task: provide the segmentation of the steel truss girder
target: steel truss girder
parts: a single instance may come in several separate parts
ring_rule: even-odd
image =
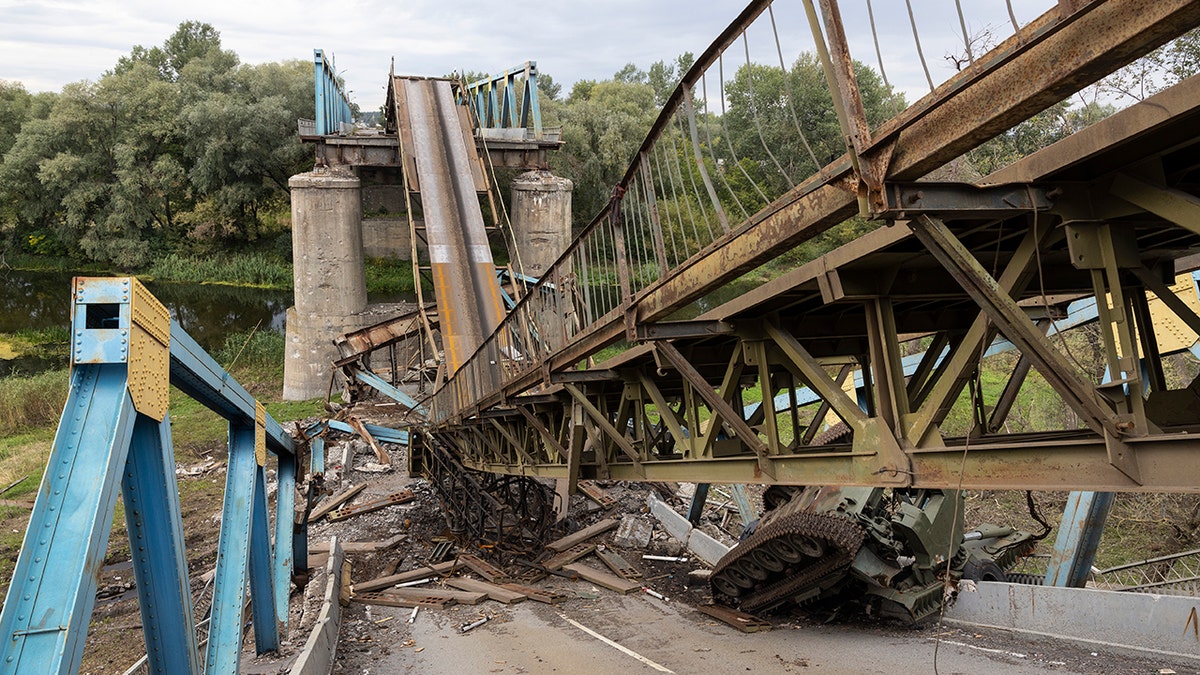
[[[78,671],[118,493],[123,497],[149,668],[154,673],[199,673],[204,658],[198,651],[166,397],[168,381],[231,421],[230,465],[217,571],[218,578],[208,651],[209,672],[238,672],[247,566],[252,579],[250,594],[259,651],[278,648],[278,625],[286,624],[288,591],[295,561],[305,559],[306,546],[295,535],[292,510],[298,461],[291,439],[252,397],[167,316],[166,309],[134,279],[76,279],[72,306],[73,336],[71,387],[0,619],[0,671],[22,673],[72,673]],[[279,455],[279,492],[274,547],[269,535],[264,466],[268,450]]]
[[[923,215],[909,223],[915,234],[942,265],[951,271],[967,292],[997,326],[1000,332],[1033,361],[1034,366],[1069,406],[1073,408],[1093,431],[1103,435],[1109,448],[1110,460],[1136,482],[1139,478],[1136,458],[1122,439],[1144,427],[1144,416],[1140,425],[1134,414],[1119,415],[1092,383],[1082,380],[1072,369],[1063,356],[1053,349],[1042,334],[1012,299],[940,220]],[[1141,399],[1140,385],[1131,398]]]

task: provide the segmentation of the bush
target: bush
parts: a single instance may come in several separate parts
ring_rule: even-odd
[[[6,436],[37,427],[55,426],[63,411],[68,391],[68,370],[54,370],[27,377],[15,376],[0,379],[0,433]]]

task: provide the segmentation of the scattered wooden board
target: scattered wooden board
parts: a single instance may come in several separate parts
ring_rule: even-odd
[[[507,604],[512,604],[523,601],[528,597],[524,594],[486,581],[464,578],[453,578],[446,580],[447,584],[461,590],[485,593],[490,599]]]
[[[374,552],[391,548],[408,537],[404,534],[399,534],[387,540],[378,541],[348,542],[341,544],[343,551],[349,553],[355,553]],[[308,548],[310,554],[329,553],[329,543],[317,543]]]
[[[474,555],[467,554],[458,556],[459,562],[494,584],[508,583],[513,581],[512,577],[502,570]]]
[[[731,608],[713,604],[703,604],[696,607],[698,611],[717,619],[746,633],[763,631],[772,629],[771,624],[750,614]]]
[[[544,590],[511,583],[506,584],[499,584],[505,589],[518,592],[535,601],[553,605],[557,604],[569,599],[566,595],[549,590]]]
[[[593,481],[587,480],[579,480],[577,484],[579,491],[605,509],[611,508],[616,506],[616,501],[602,488]]]
[[[382,498],[361,504],[344,506],[337,509],[328,515],[328,520],[332,522],[342,520],[365,513],[376,511],[394,505],[409,503],[416,499],[415,494],[410,489],[401,489]]]
[[[330,553],[319,553],[315,554],[310,554],[307,560],[307,568],[313,568],[324,567],[329,558]]]
[[[550,570],[558,570],[569,564],[574,562],[593,552],[596,548],[594,544],[587,544],[581,543],[565,550],[545,562],[543,566]]]
[[[597,549],[596,554],[604,564],[618,576],[631,581],[636,581],[642,579],[643,575],[638,569],[634,567],[620,555],[614,551]]]
[[[362,422],[356,417],[347,415],[345,420],[358,434],[361,437],[369,443],[375,453],[378,463],[385,465],[391,465],[391,460],[390,455],[386,452]]]
[[[331,497],[323,502],[317,507],[313,509],[309,516],[309,522],[315,522],[329,513],[352,499],[365,489],[366,483],[362,483],[351,487],[339,494]]]
[[[365,604],[399,607],[419,607],[443,609],[456,604],[455,601],[431,595],[412,598],[403,598],[389,593],[373,592],[352,595],[352,600]]]
[[[628,594],[641,589],[642,585],[600,570],[582,563],[567,564],[563,569],[577,573],[583,579],[595,584],[622,594]]]
[[[353,588],[356,593],[364,593],[390,587],[400,583],[404,583],[432,576],[442,576],[452,573],[457,567],[457,561],[450,561],[429,566],[418,568],[404,572],[374,579],[355,584]]]
[[[392,588],[381,590],[380,594],[410,599],[418,598],[435,597],[453,601],[457,603],[468,605],[477,605],[488,598],[487,593],[457,590],[439,589],[405,588]]]
[[[547,544],[546,548],[552,551],[558,552],[562,552],[567,550],[578,544],[607,531],[616,528],[618,524],[618,520],[605,518],[590,526]]]

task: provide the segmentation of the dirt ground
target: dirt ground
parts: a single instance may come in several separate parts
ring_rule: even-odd
[[[1145,673],[1194,672],[1196,664],[1163,662],[1092,651],[1053,641],[1033,641],[1001,631],[964,631],[932,621],[915,628],[856,616],[837,620],[790,611],[765,617],[773,630],[746,635],[695,610],[696,605],[712,601],[708,585],[688,574],[706,566],[693,558],[685,562],[644,561],[641,555],[690,556],[683,546],[665,534],[646,510],[647,494],[653,490],[682,509],[687,505],[687,485],[601,484],[617,504],[608,510],[577,494],[571,502],[570,521],[579,528],[606,517],[633,517],[653,529],[647,546],[621,546],[615,529],[590,540],[616,551],[643,573],[643,583],[668,599],[662,600],[639,591],[625,596],[581,580],[573,581],[553,576],[531,585],[568,596],[562,604],[548,605],[527,600],[510,606],[487,600],[479,605],[420,610],[410,625],[411,609],[368,605],[355,601],[343,608],[335,673],[358,673],[727,672],[799,672],[815,668],[825,672],[984,672]],[[334,492],[366,478],[367,486],[356,504],[408,487],[419,496],[416,501],[336,523],[319,523],[310,528],[311,542],[324,543],[335,533],[341,542],[383,540],[401,532],[408,536],[392,549],[368,554],[348,554],[354,583],[423,566],[436,540],[449,536],[436,496],[425,481],[407,476],[404,449],[385,445],[393,455],[392,471],[370,474],[359,471],[376,458],[367,446],[357,441],[341,441],[353,448],[350,465],[329,477],[340,484]],[[741,524],[719,495],[711,494],[703,530],[731,545]],[[461,628],[486,618],[487,622],[464,633]],[[603,568],[591,555],[582,562]],[[342,450],[330,450],[332,464]],[[477,552],[465,543],[462,552]]]
[[[859,617],[828,618],[789,611],[764,617],[773,629],[747,635],[696,611],[695,606],[712,600],[707,583],[691,574],[706,568],[657,526],[645,505],[651,490],[683,511],[689,501],[688,485],[601,483],[616,505],[606,509],[579,494],[572,498],[569,523],[578,529],[603,518],[634,520],[652,534],[644,546],[617,539],[616,529],[590,540],[617,552],[642,573],[644,585],[668,599],[663,600],[640,591],[625,596],[589,583],[552,576],[531,585],[567,595],[567,601],[553,606],[528,601],[506,606],[489,600],[479,605],[420,610],[413,624],[407,623],[412,610],[352,602],[344,608],[335,673],[588,672],[799,672],[813,668],[826,672],[1080,672],[1146,673],[1195,672],[1195,663],[1169,663],[1095,652],[1055,642],[1035,642],[999,631],[964,631],[929,622],[918,629]],[[386,540],[403,533],[403,539],[387,550],[346,555],[354,583],[424,566],[437,542],[451,537],[436,495],[426,481],[408,476],[406,448],[384,443],[392,464],[382,468],[369,444],[345,434],[332,433],[327,437],[325,491],[330,496],[362,482],[367,486],[351,504],[363,504],[407,487],[415,492],[416,500],[336,522],[324,520],[309,525],[309,542],[315,549],[336,535],[342,543]],[[139,612],[124,530],[119,516],[109,547],[81,673],[122,673],[144,653]],[[215,565],[225,476],[223,458],[181,467],[179,480],[197,621],[203,617],[212,593],[205,581]],[[252,635],[244,642],[243,673],[281,673],[289,670],[315,621],[325,583],[322,554],[310,555],[311,579],[303,592],[293,592],[290,623],[279,653],[255,656]],[[701,529],[727,544],[734,544],[742,523],[730,501],[714,490]],[[363,404],[356,412],[363,420],[398,427],[386,409]],[[8,508],[0,522],[4,532],[23,531],[29,513]],[[644,560],[642,555],[687,556],[687,562]],[[459,542],[453,552],[482,553],[468,542]],[[0,555],[16,557],[15,544],[4,544]],[[460,628],[484,618],[488,621],[464,634]],[[601,562],[591,555],[582,562],[603,569]]]

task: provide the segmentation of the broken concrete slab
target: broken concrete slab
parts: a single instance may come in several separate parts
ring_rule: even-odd
[[[731,548],[702,532],[695,529],[687,519],[651,493],[648,498],[651,513],[658,519],[664,530],[677,540],[684,543],[697,557],[711,565],[715,565]]]
[[[639,548],[643,549],[647,547],[653,532],[653,524],[644,520],[636,515],[631,514],[623,516],[612,542],[617,546],[625,548]]]

